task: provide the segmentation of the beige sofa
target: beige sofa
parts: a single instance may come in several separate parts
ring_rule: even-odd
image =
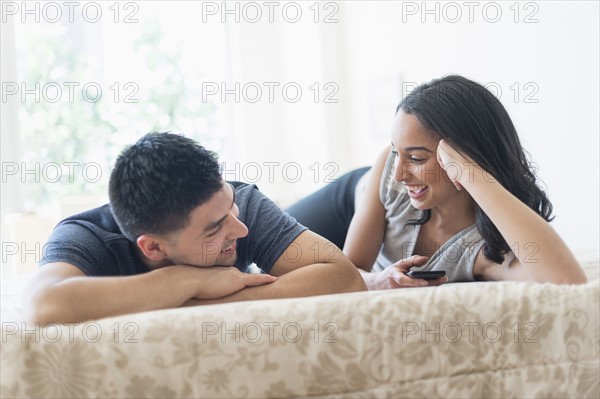
[[[297,299],[272,300],[150,312],[95,321],[73,326],[50,326],[44,329],[28,330],[16,320],[3,320],[1,350],[1,397],[19,397],[208,397],[212,398],[309,397],[379,398],[424,397],[600,397],[599,372],[600,342],[598,258],[581,260],[591,281],[581,286],[563,286],[512,282],[452,284],[440,287],[378,291]]]

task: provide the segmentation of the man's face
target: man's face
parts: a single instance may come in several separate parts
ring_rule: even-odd
[[[238,219],[239,210],[235,202],[235,190],[229,183],[224,183],[223,188],[212,196],[210,200],[194,209],[190,214],[190,219],[187,227],[175,233],[171,234],[163,249],[169,259],[175,264],[180,264],[203,267],[216,266],[233,266],[237,258],[237,239],[245,237],[248,233],[247,227]]]

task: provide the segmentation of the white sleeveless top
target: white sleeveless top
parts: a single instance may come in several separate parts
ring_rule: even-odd
[[[380,184],[380,199],[384,205],[386,222],[383,243],[372,270],[374,272],[380,271],[401,259],[412,257],[420,229],[420,225],[407,225],[408,221],[418,219],[421,215],[421,211],[412,206],[407,191],[403,185],[393,178],[394,155],[390,150],[383,172]],[[423,267],[416,267],[412,270],[445,270],[450,282],[463,282],[474,281],[473,266],[477,255],[484,243],[475,225],[474,224],[459,232],[438,248]],[[357,184],[357,192],[364,190],[364,182]],[[371,173],[370,169],[361,179],[365,181]]]

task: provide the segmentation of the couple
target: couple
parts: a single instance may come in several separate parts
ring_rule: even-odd
[[[111,175],[109,185],[110,204],[64,219],[55,229],[45,247],[42,261],[24,296],[25,317],[33,323],[74,322],[142,311],[182,306],[273,298],[297,297],[375,289],[439,285],[447,281],[518,280],[574,284],[586,282],[585,274],[566,245],[550,226],[552,205],[536,182],[510,118],[500,102],[485,87],[459,76],[448,76],[419,86],[398,104],[390,145],[382,152],[372,168],[355,170],[288,209],[289,214],[280,210],[253,185],[222,181],[216,156],[188,138],[168,133],[150,133],[122,152]],[[424,270],[446,270],[448,277],[427,281],[406,276],[412,266]],[[252,262],[265,273],[261,274],[245,273]]]

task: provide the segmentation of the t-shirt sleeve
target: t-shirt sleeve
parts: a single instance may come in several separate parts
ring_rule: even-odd
[[[62,262],[71,264],[75,266],[88,276],[101,276],[118,275],[116,260],[111,252],[107,250],[101,239],[95,234],[87,228],[81,225],[73,223],[60,223],[53,231],[48,241],[43,248],[42,255],[39,265],[40,267],[49,263]]]
[[[247,236],[249,243],[249,260],[254,263],[264,272],[269,273],[273,265],[295,239],[307,228],[298,223],[295,219],[283,211],[274,203],[256,188],[254,188],[249,198],[245,214],[245,222],[249,231]]]

